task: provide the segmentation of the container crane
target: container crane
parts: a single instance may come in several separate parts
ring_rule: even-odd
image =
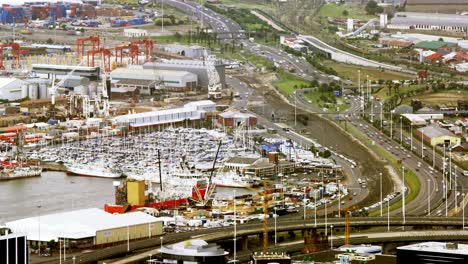
[[[219,74],[218,73],[215,66],[217,61],[216,56],[212,55],[208,55],[208,53],[206,49],[204,49],[204,60],[207,71],[208,79],[208,98],[211,99],[211,98],[218,99],[222,97],[221,90],[222,90],[222,86]]]
[[[87,54],[87,62],[88,66],[94,67],[95,65],[95,55],[100,53],[102,62],[104,72],[110,72],[111,68],[110,62],[110,58],[112,54],[111,50],[107,48],[102,48],[102,47],[95,50],[90,50],[86,52]],[[91,56],[91,61],[90,59]]]
[[[4,50],[7,48],[11,48],[12,64],[12,68],[17,68],[21,66],[20,61],[20,46],[18,43],[14,42],[9,42],[11,43],[1,44],[0,45],[0,70],[5,70],[4,62],[3,57],[4,59]]]
[[[76,41],[77,49],[76,54],[77,52],[77,57],[78,59],[82,59],[85,54],[85,47],[86,43],[90,43],[92,47],[92,51],[98,50],[100,46],[100,40],[99,36],[89,36],[91,37],[83,38],[78,38]]]

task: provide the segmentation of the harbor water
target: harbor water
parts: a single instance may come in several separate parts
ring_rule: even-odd
[[[117,180],[121,181],[125,178],[117,179],[100,178],[92,177],[70,176],[63,172],[53,171],[44,171],[40,177],[29,178],[0,182],[0,225],[12,220],[48,214],[93,207],[102,208],[105,203],[113,203],[114,199],[114,194],[113,181]],[[256,192],[241,188],[237,188],[217,187],[215,197],[218,199],[232,199],[235,190],[236,196],[255,193]]]
[[[52,213],[92,207],[103,208],[104,203],[112,203],[114,200],[114,191],[112,183],[115,179],[70,176],[63,172],[49,171],[44,171],[40,177],[29,178],[0,182],[0,226],[8,221]]]

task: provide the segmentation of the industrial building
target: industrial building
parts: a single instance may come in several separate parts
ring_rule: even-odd
[[[409,263],[416,264],[435,263],[458,264],[463,264],[468,263],[468,245],[464,244],[453,243],[433,242],[425,242],[406,246],[397,247],[397,264]]]
[[[87,247],[95,245],[105,245],[124,241],[150,237],[162,234],[162,222],[156,218],[147,214],[140,212],[134,212],[123,214],[111,214],[97,208],[85,209],[32,217],[5,223],[11,229],[13,233],[26,234],[28,240],[30,244],[46,243],[52,240],[66,239],[68,245],[74,244],[77,247]]]
[[[161,45],[157,45],[157,48],[167,52],[179,54],[186,57],[194,59],[199,59],[204,57],[205,55],[205,48],[201,46],[195,45],[189,46],[185,45],[173,44],[159,44]]]
[[[247,127],[251,126],[255,126],[257,123],[257,117],[254,115],[246,113],[232,112],[224,112],[220,114],[219,115],[218,120],[218,124],[228,127],[232,127],[234,128],[241,125],[242,124]]]
[[[405,10],[410,11],[419,11],[439,13],[456,13],[462,11],[468,11],[468,2],[465,0],[442,0],[444,1],[436,0],[406,0]]]
[[[187,103],[184,107],[155,111],[133,114],[118,116],[114,119],[114,123],[121,126],[128,126],[134,128],[141,128],[153,126],[158,126],[183,122],[190,120],[191,121],[198,121],[204,118],[206,112],[214,112],[215,107],[213,102],[208,100],[203,101]]]
[[[468,28],[468,16],[459,15],[451,14],[422,13],[412,12],[399,12],[391,19],[391,23],[387,27],[391,29],[396,29],[407,30],[411,29],[420,30],[438,30],[445,31],[466,32]]]
[[[185,241],[174,244],[168,245],[163,245],[160,250],[162,257],[163,263],[208,263],[215,263],[222,264],[226,263],[226,257],[229,253],[225,251],[216,244],[209,244],[203,240],[194,239]],[[161,260],[155,259],[152,261],[148,261],[148,263],[161,263]]]
[[[143,65],[143,69],[158,70],[186,71],[197,75],[198,79],[198,85],[205,89],[208,87],[209,81],[206,62],[199,60],[180,60],[174,59],[174,60],[159,62],[149,62]],[[215,66],[215,68],[219,76],[222,85],[224,90],[226,88],[225,79],[225,67],[223,63],[219,61]]]
[[[436,145],[450,144],[451,146],[455,146],[460,145],[461,141],[461,138],[457,136],[448,130],[433,124],[425,127],[419,128],[417,129],[416,133],[419,137],[419,138],[423,137],[424,142],[425,142],[433,146]]]
[[[153,94],[154,90],[164,87],[167,89],[180,90],[192,90],[197,88],[198,84],[198,79],[196,75],[187,71],[179,70],[164,70],[160,69],[156,70],[139,67],[132,67],[128,68],[120,68],[116,69],[110,73],[111,82],[114,87],[125,88],[125,87],[132,88],[134,87],[135,83],[128,83],[128,81],[134,81],[136,80],[141,81],[139,87],[141,94]],[[165,85],[160,85],[162,83]]]
[[[0,263],[19,263],[17,264],[29,263],[29,255],[27,243],[26,236],[19,235],[15,234],[11,234],[3,235],[0,232]]]
[[[21,86],[25,83],[21,80],[16,78],[0,78],[0,99],[4,100],[8,100],[12,101],[21,99],[23,94],[22,93]]]

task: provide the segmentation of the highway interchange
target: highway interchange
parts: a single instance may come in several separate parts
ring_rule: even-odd
[[[420,158],[421,146],[419,141],[413,138],[413,145],[414,153],[412,153],[371,126],[361,118],[361,99],[357,97],[350,98],[351,106],[346,113],[350,122],[347,123],[365,135],[375,144],[383,149],[395,158],[402,160],[402,166],[415,172],[419,176],[421,188],[416,199],[406,204],[406,212],[411,215],[427,215],[428,193],[430,198],[431,215],[445,215],[445,205],[442,201],[444,192],[441,173],[432,169],[432,151],[424,150],[431,164],[427,164]],[[256,55],[266,57],[277,62],[279,66],[287,69],[291,66],[299,76],[309,80],[315,79],[321,82],[327,82],[333,80],[333,76],[321,74],[302,58],[292,56],[274,47],[257,44],[247,40],[238,24],[229,18],[220,15],[211,10],[189,1],[171,0],[164,2],[188,13],[193,12],[213,29],[223,41],[230,42],[232,38],[239,38],[245,48]],[[254,90],[247,84],[241,82],[235,78],[228,78],[227,82],[235,91],[241,94],[254,94]],[[314,108],[298,93],[296,100],[289,98],[291,104],[297,103],[297,106],[315,113],[324,113],[321,109]],[[251,100],[261,101],[262,94],[256,96],[245,97],[235,104],[241,110],[245,110]],[[467,184],[467,180],[461,176],[462,169],[456,168],[458,190],[463,190]],[[451,191],[448,199],[447,213],[455,207],[456,191]],[[295,133],[290,133],[286,136],[298,142],[303,142],[305,138]],[[437,167],[442,168],[442,157],[436,153],[435,163]],[[259,121],[268,126],[275,127],[273,123],[264,118]],[[395,124],[393,138],[399,136],[398,124]],[[410,140],[405,134],[404,141]],[[378,118],[378,108],[374,112]],[[349,175],[360,175],[356,172]],[[252,71],[253,65],[249,65]],[[460,203],[460,198],[456,203]],[[374,107],[378,107],[377,103]]]

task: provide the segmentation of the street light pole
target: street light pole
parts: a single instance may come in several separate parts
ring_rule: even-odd
[[[130,236],[129,227],[127,224],[127,251],[130,251]]]
[[[380,177],[380,198],[381,202],[380,207],[380,215],[382,218],[383,214],[383,201],[382,186],[383,188],[382,183],[382,172],[379,173]]]
[[[390,113],[391,120],[390,121],[390,138],[393,139],[393,114],[394,110],[391,110]]]
[[[390,205],[390,200],[388,200],[387,203],[387,231],[390,232],[390,216],[389,212],[391,211],[389,211]]]
[[[383,132],[383,102],[380,102],[380,107],[381,105],[380,112],[380,127]]]
[[[39,245],[39,249],[38,253],[39,251],[39,256],[41,256],[41,231],[40,216],[41,216],[40,214],[40,210],[42,206],[43,205],[38,205],[37,208],[39,209],[38,212],[39,213],[38,218],[38,232],[39,242],[38,240]]]
[[[422,127],[421,132],[421,157],[423,160],[424,156],[424,130]]]
[[[163,237],[160,237],[161,244],[160,245],[161,250],[163,246]]]
[[[333,249],[333,225],[331,225],[330,228],[331,234],[330,239],[331,245],[331,249]]]
[[[339,207],[338,212],[338,218],[342,217],[341,216],[341,200],[340,185],[340,180],[337,180],[338,190],[338,202],[339,200],[338,207]]]
[[[410,124],[410,152],[413,152],[413,132],[412,121]]]
[[[433,158],[433,163],[432,167],[434,170],[435,166],[435,143],[433,146],[433,154],[432,152]]]
[[[294,125],[296,129],[297,125],[297,90],[294,91],[295,103],[295,107],[294,105],[295,109],[294,120]]]
[[[234,235],[233,256],[233,260],[235,263],[236,259],[236,254],[237,248],[236,250],[237,228],[237,220],[236,203],[236,192],[234,189],[233,194],[234,212]],[[275,228],[275,241],[276,239],[276,226]],[[275,221],[276,223],[276,219],[275,217]]]
[[[274,207],[274,215],[275,213],[274,217],[275,233],[274,237],[275,239],[275,246],[277,243],[277,215],[276,211],[277,213],[277,209],[278,208]]]
[[[428,214],[426,215],[430,216],[430,179],[427,179],[428,184],[428,188],[427,193],[428,191],[427,197],[428,195],[427,199],[428,203],[428,210],[427,208]]]
[[[403,219],[403,223],[405,226],[406,221],[405,216],[405,198],[406,194],[405,179],[405,169],[406,168],[402,167],[402,174],[403,182],[402,199],[402,209]],[[404,226],[402,227],[404,228]]]
[[[402,122],[402,116],[400,116],[400,143],[402,147],[403,145],[403,137]]]
[[[303,217],[305,221],[306,219],[306,198],[305,200],[306,196],[306,187],[304,187],[304,195],[303,202],[304,215]]]
[[[314,191],[314,225],[316,228],[317,224],[317,205],[316,200],[317,196],[316,198],[317,193],[318,192]]]
[[[325,233],[326,237],[328,235],[327,222],[327,202],[325,202]]]

